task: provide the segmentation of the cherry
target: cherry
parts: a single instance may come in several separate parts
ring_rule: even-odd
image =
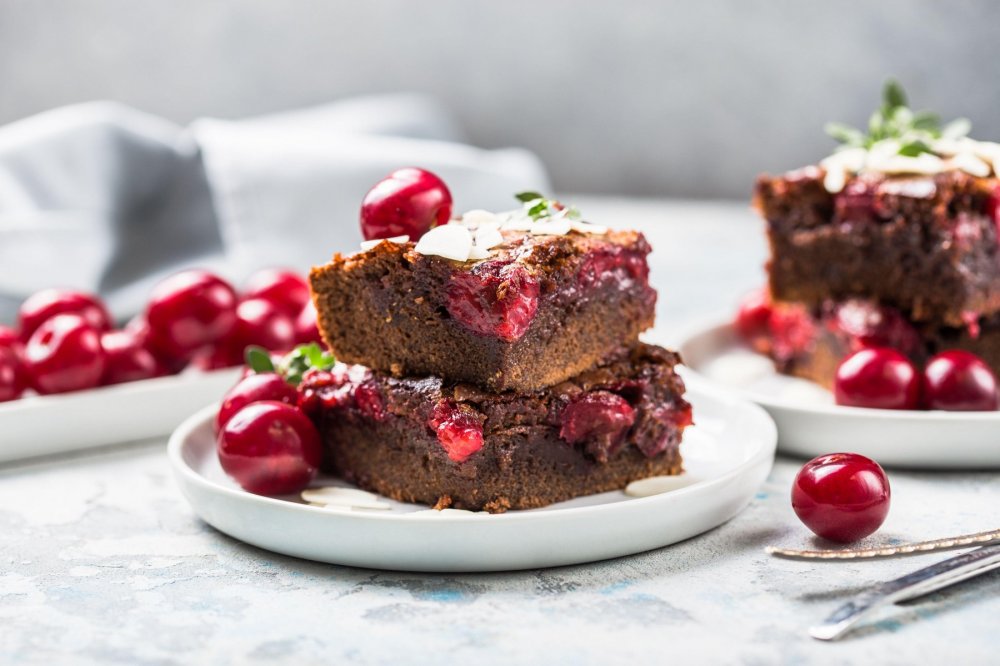
[[[0,346],[0,402],[12,401],[21,397],[28,384],[28,379],[18,351],[13,346]]]
[[[483,447],[484,439],[482,418],[470,408],[463,408],[448,400],[442,400],[437,403],[434,408],[428,424],[435,432],[438,440],[451,460],[458,463],[464,462]]]
[[[468,271],[458,271],[453,274],[447,289],[447,310],[453,318],[476,333],[496,337],[509,342],[518,340],[524,335],[533,320],[538,308],[539,282],[521,266],[511,263],[485,262]]]
[[[863,538],[875,532],[883,523],[888,513],[890,504],[890,486],[884,470],[873,460],[854,453],[835,453],[818,457],[805,464],[793,481],[791,496],[793,509],[802,522],[817,535],[829,540],[847,543]]]
[[[768,327],[773,309],[768,288],[761,288],[748,294],[741,300],[734,325],[737,331],[744,339],[751,341],[759,337],[768,335]]]
[[[105,359],[105,366],[101,384],[110,385],[152,378],[163,374],[163,370],[154,356],[145,346],[143,340],[134,333],[127,330],[105,332],[101,334],[100,343]]]
[[[294,326],[295,331],[294,336],[296,345],[314,343],[324,347],[325,343],[318,329],[317,312],[313,303],[309,300],[295,319]]]
[[[145,313],[150,329],[150,343],[169,358],[188,360],[200,349],[219,341],[230,332],[236,322],[236,295],[232,287],[218,276],[202,270],[189,270],[171,276],[155,287]]]
[[[229,419],[248,404],[268,400],[296,406],[298,401],[298,391],[282,377],[275,373],[249,374],[239,381],[224,397],[217,416],[215,427],[217,434]]]
[[[282,352],[291,349],[295,343],[295,332],[293,320],[286,312],[268,300],[254,298],[241,301],[236,309],[237,319],[231,333],[224,343],[234,349],[238,358],[242,359],[245,348],[251,345],[259,346],[271,351]]]
[[[926,365],[923,374],[923,396],[925,406],[929,409],[956,411],[994,411],[998,409],[997,379],[990,367],[979,357],[972,353],[961,350],[948,350],[940,353],[931,358]]]
[[[565,407],[561,416],[560,437],[570,444],[585,443],[587,449],[598,461],[605,462],[623,444],[626,434],[635,422],[635,412],[626,400],[619,395],[605,391],[593,391],[576,398]]]
[[[0,348],[7,347],[13,347],[20,346],[22,340],[15,330],[6,326],[0,325]]]
[[[151,337],[149,324],[143,313],[132,318],[125,326],[123,331],[129,334],[145,349],[154,357],[157,363],[157,371],[155,376],[163,376],[177,374],[183,370],[187,363],[185,360],[174,358],[166,354],[154,345]]]
[[[59,314],[77,314],[99,331],[110,329],[112,320],[105,306],[96,296],[78,291],[47,289],[32,295],[23,302],[18,310],[20,336],[21,342],[27,342],[33,333],[47,320]]]
[[[219,460],[223,469],[247,491],[264,495],[280,495],[298,492],[305,488],[316,475],[322,456],[320,437],[313,422],[299,409],[281,402],[262,401],[249,404],[229,418],[219,433],[217,440]]]
[[[44,322],[31,336],[24,350],[24,363],[34,389],[41,394],[61,393],[92,388],[99,385],[105,366],[104,354],[100,342],[100,332],[83,317],[75,314],[59,314]]]
[[[818,332],[815,321],[808,310],[803,305],[783,303],[774,307],[769,320],[769,326],[771,346],[771,353],[777,361],[786,361],[808,352],[815,343]]]
[[[860,299],[851,299],[841,303],[834,307],[828,326],[843,333],[848,336],[850,348],[853,352],[866,347],[891,347],[905,353],[915,353],[922,345],[919,333],[896,309]]]
[[[297,316],[310,300],[310,293],[307,281],[301,276],[293,271],[280,269],[266,269],[253,274],[248,280],[244,291],[243,298],[248,299],[260,298],[268,301],[291,316]]]
[[[899,352],[888,348],[864,348],[845,358],[837,368],[834,381],[835,402],[839,405],[885,409],[918,409],[920,400],[920,378],[912,362]]]
[[[432,227],[447,223],[451,216],[452,208],[452,196],[444,182],[437,175],[425,170],[411,167],[397,170],[375,185],[364,197],[360,214],[362,234],[366,240],[390,238],[405,235],[415,242]]]

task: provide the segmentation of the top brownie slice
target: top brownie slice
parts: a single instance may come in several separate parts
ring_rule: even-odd
[[[831,192],[824,186],[825,170],[813,167],[776,177],[761,176],[755,188],[755,205],[767,222],[771,253],[769,268],[771,291],[776,300],[794,301],[816,306],[829,299],[838,300],[854,297],[873,298],[908,312],[913,319],[959,326],[1000,310],[1000,253],[997,230],[998,180],[991,177],[977,177],[956,169],[930,175],[865,173],[849,178],[839,192]]]
[[[312,269],[310,277],[322,335],[339,360],[362,365],[398,376],[435,375],[450,381],[472,383],[489,390],[535,391],[562,382],[612,357],[636,343],[639,333],[653,325],[656,294],[649,284],[646,256],[651,249],[640,232],[610,230],[574,222],[575,231],[568,222],[554,226],[512,225],[489,231],[499,234],[481,259],[458,261],[421,250],[426,243],[384,242],[351,256],[335,255],[331,263]],[[462,232],[454,228],[433,233]]]

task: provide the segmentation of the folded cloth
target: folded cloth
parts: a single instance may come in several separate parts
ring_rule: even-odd
[[[460,143],[461,134],[451,116],[434,101],[418,95],[394,95],[348,100],[311,109],[237,121],[200,119],[187,128],[115,103],[89,103],[53,110],[0,128],[0,322],[12,322],[18,303],[35,290],[57,285],[100,293],[120,320],[140,310],[153,283],[171,272],[196,265],[209,268],[238,283],[254,270],[269,266],[285,266],[302,270],[326,260],[334,251],[353,251],[360,239],[358,212],[363,194],[377,181],[400,166],[421,166],[437,173],[452,187],[456,210],[511,208],[513,191],[548,188],[546,173],[537,158],[522,149],[483,150]]]

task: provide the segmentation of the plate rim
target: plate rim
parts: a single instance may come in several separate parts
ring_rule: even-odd
[[[971,421],[988,423],[996,421],[1000,425],[1000,410],[987,412],[928,410],[902,410],[880,409],[838,405],[815,405],[809,406],[798,404],[739,387],[729,387],[709,377],[685,362],[682,370],[685,380],[691,375],[700,388],[707,386],[736,395],[766,408],[776,408],[803,415],[844,416],[850,415],[892,421],[924,421],[962,423]],[[683,349],[697,339],[723,332],[736,336],[732,319],[717,316],[684,328],[678,338],[675,348],[684,356]]]
[[[778,432],[776,423],[763,407],[723,389],[710,385],[694,387],[694,391],[708,396],[712,399],[736,403],[764,428],[761,446],[737,466],[716,477],[664,493],[645,497],[631,498],[625,502],[614,502],[544,511],[528,510],[510,511],[500,514],[485,514],[477,511],[469,515],[450,515],[447,523],[474,522],[481,524],[483,515],[488,515],[491,522],[513,522],[551,520],[571,514],[575,517],[585,514],[621,510],[620,504],[652,504],[668,496],[674,497],[711,489],[731,482],[766,461],[772,468],[777,451]],[[195,431],[213,419],[218,409],[217,405],[209,405],[189,416],[177,427],[168,440],[167,451],[169,463],[175,475],[180,475],[187,482],[197,486],[203,491],[219,494],[236,501],[247,501],[254,505],[332,516],[353,521],[367,522],[371,520],[394,522],[432,521],[441,524],[439,516],[429,514],[405,513],[373,513],[331,512],[325,509],[276,497],[257,495],[241,489],[229,488],[209,480],[186,463],[182,454],[185,444]]]

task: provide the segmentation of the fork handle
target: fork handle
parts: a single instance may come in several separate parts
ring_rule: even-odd
[[[1000,544],[980,548],[921,569],[896,579],[880,584],[856,597],[838,609],[820,624],[809,629],[810,635],[820,640],[837,640],[860,621],[884,605],[915,598],[1000,567]]]

